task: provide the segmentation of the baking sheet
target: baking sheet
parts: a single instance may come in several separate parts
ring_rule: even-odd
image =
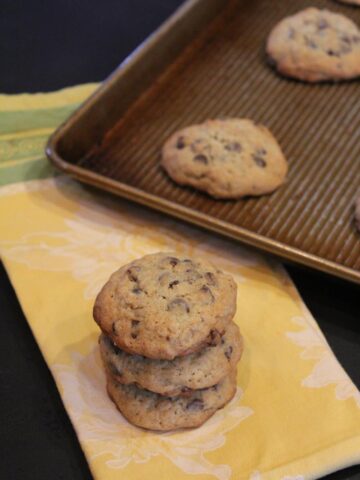
[[[324,0],[294,0],[290,3],[284,0],[198,1],[191,0],[168,23],[137,51],[125,67],[119,69],[94,97],[64,126],[52,138],[46,151],[56,165],[79,179],[173,215],[240,240],[289,259],[360,283],[360,237],[353,224],[353,201],[360,184],[360,84],[357,80],[336,84],[329,83],[314,85],[281,78],[267,65],[264,46],[268,32],[281,18],[308,6],[324,7],[347,15],[360,25],[360,9]],[[193,189],[176,185],[159,166],[161,145],[172,132],[187,125],[216,117],[248,117],[269,127],[278,140],[289,162],[289,173],[287,183],[272,195],[233,201],[219,201]]]

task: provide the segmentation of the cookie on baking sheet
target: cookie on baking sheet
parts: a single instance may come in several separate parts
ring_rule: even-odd
[[[354,207],[355,207],[354,215],[354,219],[357,230],[360,232],[360,193],[359,193],[355,201]]]
[[[182,185],[188,185],[206,192],[216,198],[237,198],[249,195],[260,195],[272,192],[284,182],[288,167],[286,160],[276,140],[266,127],[255,124],[251,119],[221,119],[209,120],[202,124],[190,126],[174,133],[165,143],[162,150],[162,165],[173,180]]]
[[[174,429],[198,427],[217,411],[232,399],[236,391],[236,370],[234,370],[218,384],[210,388],[194,391],[189,397],[167,397],[141,389],[134,385],[123,385],[110,376],[107,377],[107,388],[109,396],[126,419],[134,425],[148,429],[165,431]]]
[[[176,358],[172,361],[150,359],[137,355],[131,355],[116,347],[108,336],[101,334],[99,341],[101,354],[105,367],[118,382],[125,384],[135,383],[140,387],[167,396],[188,396],[193,390],[207,388],[219,383],[230,371],[234,370],[241,357],[243,349],[243,341],[238,327],[235,323],[231,322],[217,346],[209,346],[199,352]]]
[[[236,311],[236,285],[231,276],[223,273],[212,265],[181,255],[170,253],[158,253],[145,256],[124,266],[112,275],[97,297],[93,310],[94,318],[104,333],[108,335],[117,346],[129,353],[136,354],[151,358],[171,360],[180,355],[186,355],[219,342]]]
[[[309,82],[317,82],[331,80],[351,79],[360,76],[360,31],[354,22],[341,14],[333,13],[326,9],[322,10],[315,8],[308,8],[293,15],[285,18],[275,26],[268,37],[266,51],[278,71],[284,75]]]

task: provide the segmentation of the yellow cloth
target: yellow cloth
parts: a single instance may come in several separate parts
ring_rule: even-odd
[[[360,462],[360,395],[333,355],[315,321],[307,310],[288,276],[281,266],[235,243],[129,204],[125,201],[97,193],[63,177],[40,179],[31,174],[34,157],[41,177],[49,175],[41,150],[43,141],[54,127],[54,121],[73,108],[93,90],[94,86],[84,86],[53,94],[0,96],[0,170],[8,180],[0,190],[0,246],[1,256],[33,333],[52,372],[93,474],[98,480],[155,478],[160,480],[193,478],[199,480],[298,480],[319,478],[327,473]],[[238,370],[238,391],[233,401],[197,430],[158,434],[137,429],[125,421],[106,395],[104,375],[100,364],[97,345],[98,329],[92,319],[92,305],[97,292],[111,273],[121,265],[137,257],[160,250],[171,250],[209,259],[234,276],[238,285],[238,306],[236,318],[245,339],[245,351]]]

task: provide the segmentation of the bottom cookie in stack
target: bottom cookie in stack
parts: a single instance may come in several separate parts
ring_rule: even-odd
[[[114,345],[110,338],[103,334],[99,338],[100,351],[107,375],[107,386],[109,394],[118,408],[129,421],[144,428],[160,430],[195,427],[200,425],[233,397],[236,390],[236,366],[241,357],[243,349],[243,341],[237,325],[231,322],[217,345],[211,345],[193,354],[177,357],[173,360],[157,360],[127,353]]]

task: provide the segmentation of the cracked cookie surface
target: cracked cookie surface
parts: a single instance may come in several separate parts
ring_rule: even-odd
[[[268,55],[277,70],[284,75],[310,82],[317,82],[331,80],[351,79],[360,76],[360,31],[355,23],[343,15],[334,13],[326,9],[308,8],[293,15],[285,18],[276,25],[269,35],[266,48]]]
[[[216,198],[237,198],[249,195],[260,195],[272,192],[284,182],[287,171],[287,163],[279,145],[271,133],[266,127],[259,125],[248,119],[233,119],[218,119],[206,121],[202,124],[189,126],[174,133],[165,143],[162,152],[162,165],[173,180],[181,185],[188,185],[206,192]]]
[[[198,427],[233,398],[236,391],[236,370],[234,370],[218,384],[212,387],[206,389],[194,391],[190,397],[166,397],[141,389],[134,385],[124,385],[119,383],[115,379],[108,375],[107,380],[107,386],[108,394],[124,417],[133,424],[142,428],[165,431],[174,429]]]
[[[145,256],[124,266],[112,275],[97,297],[93,312],[94,318],[104,333],[109,336],[116,345],[127,352],[150,358],[171,360],[178,356],[190,354],[207,346],[219,343],[223,334],[236,311],[236,285],[231,276],[223,273],[212,265],[184,256],[168,253],[158,253]]]
[[[229,372],[235,369],[243,350],[243,341],[237,325],[231,321],[218,345],[207,347],[198,352],[186,356],[178,357],[171,361],[167,360],[157,360],[149,359],[139,355],[130,355],[114,345],[110,338],[102,334],[99,340],[101,354],[106,370],[121,384],[135,384],[144,389],[167,396],[190,396],[193,390],[207,388],[219,383]]]

